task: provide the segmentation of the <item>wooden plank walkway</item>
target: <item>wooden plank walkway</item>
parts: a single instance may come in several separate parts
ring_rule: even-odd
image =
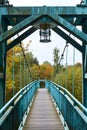
[[[36,94],[35,100],[33,104],[32,108],[28,116],[24,126],[23,130],[64,130],[64,128],[59,117],[58,116],[58,115],[53,104],[50,96],[47,90],[48,89],[38,89],[37,96]]]

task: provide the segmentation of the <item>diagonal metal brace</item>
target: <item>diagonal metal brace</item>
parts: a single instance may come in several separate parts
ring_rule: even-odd
[[[27,18],[23,20],[23,21],[16,25],[11,29],[7,31],[0,35],[0,43],[5,42],[3,41],[7,40],[16,34],[24,29],[30,25],[31,25],[42,16],[40,15],[34,15],[30,16]]]
[[[52,29],[54,31],[67,41],[73,46],[77,49],[82,53],[83,51],[83,47],[77,42],[67,34],[60,29],[61,28],[56,27]]]
[[[87,42],[87,34],[86,34],[83,32],[82,32],[73,25],[67,21],[63,18],[57,15],[58,14],[52,15],[49,14],[50,18],[54,20],[55,22],[55,24],[56,22],[58,26],[59,25],[66,30],[72,34],[79,39],[84,42]]]
[[[7,46],[6,51],[10,50],[12,48],[19,43],[28,36],[30,35],[37,30],[36,28],[32,27],[31,28],[22,34],[9,44]]]

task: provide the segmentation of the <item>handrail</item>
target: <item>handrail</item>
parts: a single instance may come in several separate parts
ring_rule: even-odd
[[[28,85],[21,89],[15,96],[11,98],[11,100],[6,103],[5,106],[3,106],[0,110],[0,117],[4,111],[11,105],[12,106],[14,104],[12,104],[18,96],[22,94],[25,90],[33,86],[30,86],[36,81],[32,82]]]
[[[84,106],[67,90],[61,86],[51,81],[47,81],[46,84],[46,89],[47,87],[56,104],[56,108],[57,107],[60,114],[62,113],[62,114],[64,118],[64,124],[68,123],[67,124],[70,130],[78,130],[76,129],[83,130],[81,129],[87,130],[87,108],[84,107],[86,106]]]
[[[0,119],[1,117],[0,124],[0,129],[5,130],[9,129],[10,130],[14,130],[18,129],[18,128],[20,124],[23,120],[24,113],[28,112],[27,111],[27,108],[30,107],[31,101],[33,96],[36,91],[40,86],[40,82],[45,82],[45,87],[48,88],[49,91],[53,97],[55,101],[57,106],[58,106],[60,113],[62,113],[63,117],[64,117],[64,121],[67,122],[68,125],[71,130],[74,129],[80,129],[78,127],[79,123],[82,130],[84,125],[85,130],[87,129],[87,108],[86,108],[67,90],[61,86],[51,81],[45,80],[37,80],[33,82],[32,82],[28,85],[23,88],[7,103],[0,111]],[[78,122],[77,120],[78,117]],[[75,123],[76,122],[78,123]]]
[[[87,108],[76,99],[68,90],[61,86],[51,81],[50,82],[55,85],[54,88],[56,85],[57,88],[55,89],[59,88],[59,89],[64,91],[64,94],[68,95],[73,101],[76,105],[77,103],[77,107],[78,105],[87,115]]]
[[[5,130],[9,129],[10,130],[14,130],[18,129],[21,124],[22,122],[23,124],[23,118],[25,114],[26,114],[28,109],[31,105],[31,102],[38,87],[39,87],[39,83],[38,81],[34,81],[32,82],[23,88],[9,101],[7,102],[9,103],[5,104],[5,107],[4,105],[2,109],[1,107],[0,114],[0,129]]]

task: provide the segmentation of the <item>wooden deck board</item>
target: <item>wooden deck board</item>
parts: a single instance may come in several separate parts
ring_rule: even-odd
[[[47,90],[45,89],[38,89],[37,95],[36,95],[34,103],[30,112],[25,123],[23,130],[64,130],[64,128],[59,117],[58,116],[58,115],[52,102],[49,94]]]

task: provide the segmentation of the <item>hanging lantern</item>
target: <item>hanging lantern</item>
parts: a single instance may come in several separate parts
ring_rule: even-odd
[[[51,36],[50,25],[48,24],[41,24],[40,27],[40,42],[47,43],[47,42],[51,42],[50,37]]]

